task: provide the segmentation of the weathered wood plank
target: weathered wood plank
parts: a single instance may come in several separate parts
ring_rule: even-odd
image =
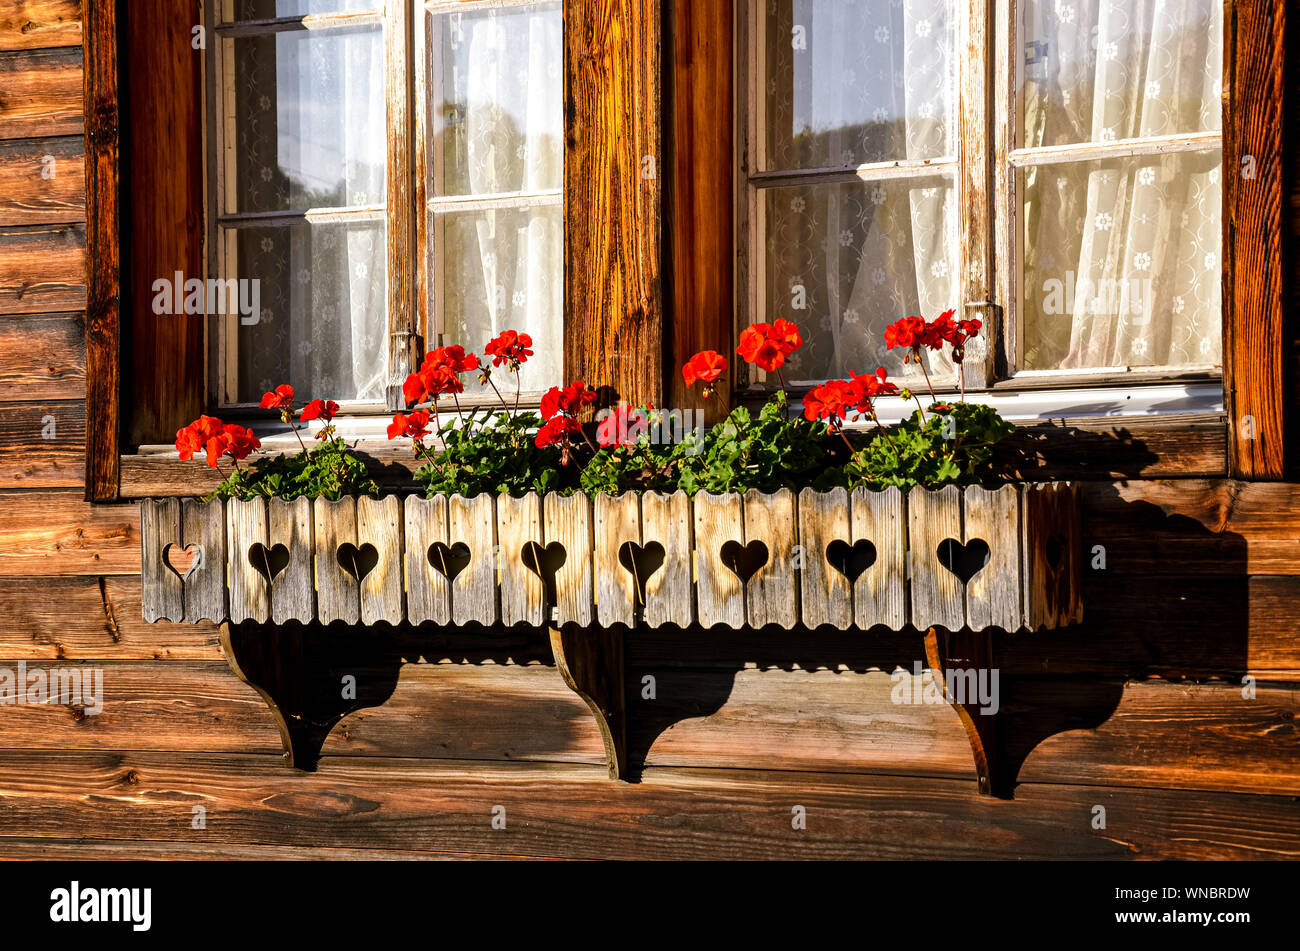
[[[292,554],[287,550],[276,554],[270,537],[267,504],[265,499],[250,500],[229,500],[226,506],[227,535],[229,550],[229,612],[231,620],[237,623],[247,620],[265,622],[271,619],[271,579],[277,564],[282,571]]]
[[[663,404],[663,331],[661,269],[661,206],[665,156],[662,143],[661,78],[662,13],[660,0],[565,0],[565,181],[585,183],[583,189],[565,190],[565,379],[582,379],[599,388],[609,387],[608,402],[621,399],[632,405]]]
[[[457,624],[472,622],[491,624],[499,619],[498,570],[504,554],[503,548],[498,544],[496,508],[492,495],[482,494],[470,499],[455,494],[448,500],[449,538],[452,546],[463,545],[468,552],[470,561],[454,580],[451,589],[452,620]]]
[[[541,498],[533,492],[519,498],[501,496],[496,499],[497,537],[500,550],[499,568],[500,576],[500,607],[502,623],[508,626],[525,623],[536,626],[546,622],[546,591],[541,577],[526,564],[528,554],[543,543]]]
[[[543,532],[548,551],[557,544],[563,547],[564,560],[555,573],[555,591],[556,623],[589,626],[595,621],[595,591],[594,587],[592,502],[586,495],[576,494],[565,497],[550,492],[543,499]]]
[[[404,534],[407,619],[414,624],[429,622],[444,625],[451,622],[451,583],[449,579],[454,576],[456,560],[450,550],[446,496],[427,498],[412,495],[406,498],[404,506]]]
[[[978,632],[992,626],[1015,633],[1025,622],[1023,607],[1021,508],[1019,486],[1002,486],[993,490],[986,490],[979,486],[970,486],[963,491],[963,529],[967,542],[975,538],[983,539],[989,545],[989,559],[985,568],[974,575],[966,586],[966,604],[967,626]]]
[[[824,625],[846,628],[853,624],[853,589],[851,577],[856,580],[859,563],[853,555],[849,496],[847,490],[838,488],[824,494],[805,487],[798,496],[799,542],[803,550],[803,568],[800,584],[802,623],[812,629]]]
[[[798,624],[799,612],[798,572],[795,567],[797,536],[797,517],[794,493],[785,487],[775,493],[764,494],[751,490],[745,494],[743,504],[745,545],[751,549],[758,540],[767,546],[768,559],[747,582],[745,595],[746,617],[751,627],[759,627],[772,623],[788,629]]]
[[[665,624],[688,625],[694,622],[696,600],[693,579],[695,568],[692,552],[695,544],[693,532],[694,512],[692,500],[680,490],[672,494],[649,492],[642,495],[642,543],[647,546],[657,544],[663,549],[664,559],[662,567],[645,581],[646,602],[643,617],[646,626],[655,627]]]
[[[185,546],[198,546],[199,560],[184,582],[184,619],[191,623],[206,620],[219,623],[227,617],[226,589],[228,568],[228,553],[225,508],[223,500],[202,502],[197,499],[183,499],[181,503],[181,540]]]
[[[77,135],[83,131],[83,94],[82,51],[80,47],[12,52],[0,52],[0,139]]]
[[[316,499],[313,504],[313,519],[317,593],[317,618],[325,625],[339,620],[353,625],[360,620],[360,603],[359,580],[363,575],[367,560],[357,544],[357,503],[352,497],[335,501]]]
[[[79,487],[84,483],[85,402],[80,399],[45,403],[13,403],[0,406],[0,488],[22,489]]]
[[[0,228],[0,314],[38,314],[83,310],[87,304],[86,233],[83,225],[50,225],[46,226]]]
[[[378,499],[363,496],[356,499],[356,543],[359,548],[372,547],[377,558],[371,570],[360,579],[360,617],[363,624],[374,624],[380,621],[396,624],[404,620],[402,553],[403,548],[401,499],[397,496],[389,495]]]
[[[617,624],[632,625],[644,608],[644,595],[648,578],[662,570],[662,564],[652,573],[646,558],[639,558],[637,552],[642,549],[641,516],[638,496],[633,492],[615,496],[600,494],[593,500],[595,593],[598,621],[603,626]]]
[[[1032,631],[1047,627],[1055,628],[1082,620],[1082,591],[1083,557],[1077,486],[1063,483],[1020,486],[1022,502],[1022,545],[1026,576],[1024,613],[1026,624]]]
[[[723,552],[739,551],[744,545],[742,497],[733,494],[715,495],[705,492],[695,494],[693,533],[696,543],[695,585],[698,623],[706,629],[720,623],[736,629],[745,625],[745,590],[740,577],[726,565]]]
[[[855,545],[868,540],[874,548],[875,559],[859,576],[853,587],[853,606],[856,625],[864,631],[879,624],[894,629],[902,628],[909,621],[908,552],[906,497],[897,487],[891,487],[877,493],[863,488],[854,489],[851,500],[852,520],[852,538]]]
[[[160,499],[141,502],[141,537],[142,543],[141,584],[144,617],[146,621],[168,620],[177,622],[185,620],[183,578],[172,565],[169,558],[169,549],[174,546],[184,548],[181,526],[181,504],[179,499]]]
[[[909,545],[911,617],[913,625],[921,629],[938,626],[957,631],[965,624],[965,586],[962,580],[940,562],[940,546],[949,540],[965,544],[961,521],[961,489],[950,485],[934,491],[922,488],[911,489],[906,498],[909,523]]]
[[[80,46],[82,42],[82,0],[11,0],[0,13],[0,51]]]
[[[272,498],[268,503],[268,546],[274,549],[282,545],[288,556],[281,571],[273,577],[270,588],[271,619],[277,623],[293,620],[309,620],[315,617],[313,524],[312,502],[304,496],[290,501]]]
[[[85,168],[84,139],[78,135],[59,138],[0,141],[0,226],[46,225],[56,223],[85,222]]]
[[[0,402],[75,400],[85,400],[85,377],[84,319],[78,315],[60,316],[10,317],[0,320]]]
[[[84,502],[78,492],[50,491],[41,493],[23,492],[0,492],[0,575],[61,576],[84,574],[138,574],[140,569],[139,514],[136,506],[93,506]]]

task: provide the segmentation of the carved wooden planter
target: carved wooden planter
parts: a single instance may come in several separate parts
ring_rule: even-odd
[[[142,502],[144,619],[151,621],[300,622],[570,625],[807,626],[1030,630],[1060,627],[1080,620],[1081,549],[1077,489],[1068,483],[958,489],[814,492],[732,495],[562,496],[410,498],[226,502],[167,499]]]

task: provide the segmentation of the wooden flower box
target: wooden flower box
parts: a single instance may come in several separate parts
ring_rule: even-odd
[[[287,621],[362,624],[657,626],[665,624],[790,629],[801,626],[1032,630],[1058,627],[1080,621],[1081,547],[1077,488],[1069,483],[880,492],[835,490],[721,495],[523,496],[298,500],[212,501],[166,499],[141,502],[143,611],[146,620],[282,623]]]

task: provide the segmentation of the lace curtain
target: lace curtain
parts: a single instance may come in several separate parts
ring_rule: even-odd
[[[1221,153],[1216,143],[1206,148],[1169,154],[1029,167],[1020,173],[1023,276],[1021,298],[1025,316],[1025,364],[1028,369],[1221,364]],[[1085,144],[1221,130],[1222,2],[1216,0],[1037,0],[1021,4],[1025,55],[1023,146]]]
[[[889,178],[845,184],[817,184],[761,189],[767,318],[785,317],[799,324],[807,343],[792,361],[788,379],[816,380],[886,367],[893,378],[920,378],[919,368],[902,366],[902,353],[885,351],[882,331],[894,319],[917,312],[932,317],[955,305],[956,210],[951,177],[939,171],[924,178]],[[952,114],[955,98],[952,55],[955,14],[953,0],[778,0],[768,6],[765,25],[767,170],[846,167],[903,160],[942,159],[953,154]],[[950,375],[951,365],[931,359],[928,370],[940,378]]]

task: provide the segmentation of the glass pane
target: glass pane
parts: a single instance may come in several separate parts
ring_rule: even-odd
[[[237,402],[257,402],[264,392],[285,381],[294,386],[302,402],[311,397],[382,402],[385,394],[387,357],[386,242],[383,222],[313,223],[303,222],[289,226],[242,228],[227,232],[235,257],[234,276],[259,282],[260,312],[258,323],[237,328],[238,372]]]
[[[1017,175],[1021,200],[1021,301],[1024,318],[1023,365],[1026,369],[1070,369],[1096,367],[1213,365],[1221,363],[1221,154],[1218,150],[1024,168]]]
[[[224,0],[222,11],[223,21],[242,20],[256,20],[378,10],[382,10],[383,0]]]
[[[784,371],[787,382],[846,377],[850,370],[862,373],[884,365],[894,379],[921,375],[914,363],[904,369],[902,352],[885,350],[883,329],[896,318],[917,313],[931,318],[956,305],[955,273],[957,269],[955,200],[950,179],[931,178],[775,188],[761,192],[765,319],[787,318],[798,325],[805,342]],[[928,363],[929,371],[942,377],[952,373],[946,360]]]
[[[1221,128],[1223,0],[1025,0],[1020,4],[1023,53],[1021,147],[1034,147],[1215,131]]]
[[[429,17],[430,127],[435,138],[431,171],[434,195],[475,195],[562,188],[563,177],[562,130],[563,55],[561,10],[558,3],[543,3],[521,8],[491,9]]]
[[[383,204],[386,193],[386,121],[382,30],[378,26],[332,30],[291,32],[232,40],[233,94],[226,107],[231,114],[226,128],[235,169],[234,181],[228,189],[228,211],[267,211]]]
[[[761,163],[761,170],[852,166],[898,160],[936,158],[951,154],[950,131],[955,94],[953,59],[956,19],[953,0],[774,0],[766,5],[761,26],[761,87],[764,91],[766,161]]]
[[[532,335],[535,354],[525,365],[521,374],[523,391],[538,391],[563,382],[563,228],[562,211],[558,204],[533,207],[431,215],[434,250],[432,293],[436,313],[440,311],[447,344],[459,344],[482,357],[484,344],[507,328]],[[465,377],[467,393],[480,393],[476,380]],[[497,383],[505,393],[504,372],[498,372]],[[490,396],[490,387],[480,391]]]

